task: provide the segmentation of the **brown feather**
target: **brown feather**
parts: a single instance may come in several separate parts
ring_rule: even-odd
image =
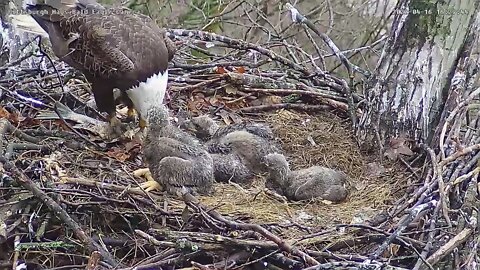
[[[124,12],[118,12],[117,14],[111,15],[74,13],[70,16],[66,16],[55,25],[61,32],[63,38],[68,40],[70,33],[79,33],[79,38],[70,44],[70,48],[74,50],[62,60],[79,69],[96,77],[112,79],[119,79],[123,81],[130,79],[132,83],[128,85],[128,89],[139,81],[143,81],[157,72],[166,70],[168,63],[168,52],[164,41],[166,32],[160,30],[156,31],[142,20],[135,14]],[[126,88],[119,85],[115,87]]]
[[[87,78],[92,84],[92,88],[98,108],[111,114],[115,112],[115,103],[113,99],[113,87],[124,91],[136,86],[143,81],[155,74],[165,71],[176,50],[175,45],[167,36],[165,30],[161,28],[149,17],[141,14],[137,14],[125,8],[104,8],[92,0],[42,0],[48,3],[31,5],[27,9],[32,12],[32,16],[49,35],[54,53],[62,60],[71,66],[83,72]],[[54,2],[56,8],[46,5]],[[64,12],[57,12],[64,9]]]

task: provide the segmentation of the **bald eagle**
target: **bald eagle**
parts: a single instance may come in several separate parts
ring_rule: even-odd
[[[175,51],[175,45],[166,35],[166,31],[158,26],[150,17],[136,13],[124,8],[106,8],[91,0],[36,0],[43,3],[26,4],[26,9],[38,24],[48,33],[54,54],[63,61],[82,72],[91,85],[95,101],[99,110],[107,113],[110,124],[116,133],[120,133],[120,122],[116,115],[116,105],[114,97],[114,88],[120,89],[122,102],[128,107],[128,116],[132,118],[136,109],[139,116],[139,126],[142,131],[147,125],[147,112],[151,107],[162,103],[166,92],[168,77],[168,62],[173,58]]]

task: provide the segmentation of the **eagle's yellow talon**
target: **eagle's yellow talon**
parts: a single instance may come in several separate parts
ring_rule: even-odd
[[[153,179],[153,178],[149,169],[150,168],[142,168],[134,171],[133,174],[137,177],[143,177],[147,179],[148,181],[152,181]]]
[[[147,126],[147,121],[145,119],[141,118],[140,117],[139,124],[140,130],[142,130],[146,128]]]
[[[132,120],[134,120],[136,115],[136,112],[134,108],[128,108],[127,113],[127,119]]]
[[[149,169],[147,168],[141,168],[143,169],[138,169],[133,172],[134,175],[138,177],[142,177],[146,179],[148,181],[141,184],[140,183],[140,188],[144,189],[147,192],[154,190],[161,191],[162,189],[161,185],[156,181],[153,178]]]
[[[140,184],[140,187],[146,191],[147,192],[153,191],[154,190],[158,191],[162,191],[162,188],[160,184],[156,181],[152,180],[153,181],[148,181],[144,183]]]

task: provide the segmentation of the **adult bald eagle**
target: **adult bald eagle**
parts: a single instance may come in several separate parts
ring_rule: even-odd
[[[135,109],[139,115],[139,125],[142,131],[147,125],[147,112],[151,106],[162,103],[166,92],[168,77],[168,62],[172,59],[175,52],[175,45],[166,35],[165,30],[160,28],[152,19],[144,15],[134,13],[126,8],[105,8],[92,0],[38,0],[33,4],[27,4],[26,9],[39,25],[48,33],[55,55],[71,66],[83,72],[87,80],[91,83],[92,89],[97,106],[100,111],[107,112],[110,123],[115,132],[120,132],[120,122],[116,115],[116,105],[113,92],[114,88],[118,88],[122,94],[122,100],[128,108],[128,116],[132,118]]]

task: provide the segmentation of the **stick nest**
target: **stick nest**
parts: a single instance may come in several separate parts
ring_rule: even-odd
[[[45,266],[51,268],[67,266],[76,269],[132,269],[147,269],[193,267],[200,269],[254,269],[267,266],[282,269],[303,269],[311,266],[315,269],[406,269],[430,267],[449,257],[461,258],[467,265],[475,265],[475,256],[479,240],[475,237],[478,203],[477,187],[479,148],[476,123],[466,131],[459,129],[464,123],[467,106],[480,89],[449,108],[450,115],[439,123],[443,129],[439,143],[443,153],[437,154],[428,146],[421,144],[411,147],[419,154],[406,159],[389,149],[405,166],[389,164],[359,150],[347,118],[354,120],[364,113],[365,106],[358,106],[364,98],[341,79],[329,73],[317,73],[318,68],[301,49],[294,54],[287,45],[288,57],[282,51],[211,33],[190,30],[174,29],[168,35],[187,43],[177,54],[169,72],[172,101],[169,105],[177,116],[186,111],[192,114],[211,112],[228,122],[252,120],[269,122],[285,150],[293,170],[318,164],[347,172],[350,192],[346,203],[330,204],[320,201],[291,203],[265,190],[262,176],[249,188],[217,183],[215,196],[195,198],[186,194],[177,199],[158,193],[147,194],[133,189],[141,180],[131,173],[144,166],[141,156],[141,146],[133,141],[105,140],[101,135],[106,123],[91,104],[89,89],[83,80],[43,52],[24,50],[24,55],[0,66],[0,136],[0,265],[16,267],[24,262],[35,269]],[[78,120],[59,117],[58,104],[63,104],[70,112],[88,116],[96,121],[79,125]],[[212,51],[195,46],[199,41],[213,45]],[[404,154],[411,148],[397,141]],[[202,53],[202,57],[192,55],[191,50]],[[349,63],[343,55],[342,63]],[[447,126],[456,127],[447,132]]]

